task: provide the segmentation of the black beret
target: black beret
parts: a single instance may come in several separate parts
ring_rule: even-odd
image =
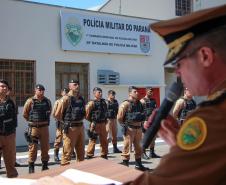
[[[93,92],[98,91],[102,92],[102,89],[98,87],[94,87]]]
[[[196,37],[203,34],[222,26],[226,25],[226,5],[216,7],[202,10],[194,12],[190,14],[173,19],[164,21],[161,21],[150,25],[151,29],[158,33],[162,37],[166,43],[169,49],[166,60],[164,65],[168,64],[176,60],[179,55],[187,46],[190,41]]]
[[[43,90],[44,92],[45,89],[43,85],[42,84],[38,84],[34,87],[37,89]]]
[[[72,79],[72,81],[71,79],[69,83],[74,83],[79,84],[79,81],[74,79]]]
[[[146,90],[153,90],[153,88],[149,86],[150,87],[146,87]]]
[[[109,90],[108,93],[109,94],[115,95],[117,93],[113,90]]]
[[[0,83],[1,83],[5,84],[9,89],[9,85],[7,81],[3,79],[0,79]]]
[[[138,88],[134,86],[129,86],[128,90],[130,93],[133,89],[138,90]]]

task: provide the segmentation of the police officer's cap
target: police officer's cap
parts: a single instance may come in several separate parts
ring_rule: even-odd
[[[102,92],[102,89],[98,87],[94,87],[93,92],[98,91]]]
[[[79,84],[79,81],[74,79],[72,79],[72,81],[71,79],[69,83],[74,83]]]
[[[149,86],[145,88],[147,89],[145,90],[149,90],[153,91],[153,88]]]
[[[190,41],[196,37],[214,29],[218,27],[226,25],[226,5],[222,5],[224,6],[220,6],[212,8],[202,10],[177,18],[169,20],[163,21],[158,22],[150,25],[151,29],[158,33],[163,38],[167,45],[169,49],[166,60],[164,65],[171,63],[176,60],[179,55],[187,46]]]
[[[5,80],[4,79],[0,79],[0,83],[2,83],[6,85],[8,87],[9,87],[9,83]]]
[[[37,89],[45,91],[45,89],[43,85],[42,84],[38,84],[34,87]]]
[[[109,96],[110,94],[115,95],[117,93],[113,90],[109,90],[108,92]]]
[[[66,93],[70,92],[69,91],[69,89],[67,88],[63,88],[63,90],[62,91]]]
[[[130,93],[133,89],[137,90],[138,88],[134,86],[129,86],[128,90]]]

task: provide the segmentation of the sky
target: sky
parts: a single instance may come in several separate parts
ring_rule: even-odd
[[[84,9],[87,9],[101,5],[107,2],[109,0],[26,0],[29,1],[38,2],[43,3],[57,5],[69,7]]]

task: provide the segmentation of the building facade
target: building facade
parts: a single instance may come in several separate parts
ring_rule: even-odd
[[[146,86],[154,86],[158,102],[159,104],[164,97],[169,84],[175,79],[171,69],[164,69],[162,65],[166,55],[167,49],[164,43],[155,33],[147,31],[148,25],[158,20],[169,19],[181,14],[185,14],[200,9],[226,3],[226,0],[218,0],[214,1],[202,0],[185,1],[173,0],[166,1],[162,0],[157,1],[151,0],[110,0],[97,11],[84,10],[13,0],[1,0],[0,3],[0,77],[8,80],[13,90],[15,100],[19,108],[17,136],[17,146],[26,145],[23,133],[27,125],[22,116],[23,104],[28,97],[33,96],[35,83],[40,83],[44,85],[46,89],[45,94],[53,103],[60,95],[60,90],[65,87],[70,79],[78,79],[80,83],[81,92],[87,101],[93,98],[92,93],[92,89],[96,86],[103,88],[103,97],[107,98],[107,91],[111,89],[115,90],[117,94],[116,97],[120,103],[126,99],[128,95],[128,86],[132,85],[140,87],[141,93]],[[50,142],[53,142],[55,135],[55,127],[54,120],[51,119],[49,130],[50,130]],[[88,128],[88,122],[85,122],[85,127]]]
[[[151,35],[147,44],[147,37],[134,39],[137,41],[144,40],[144,46],[149,44],[149,52],[143,54],[138,52],[138,47],[131,51],[131,47],[127,50],[124,48],[118,49],[115,47],[123,47],[123,45],[117,45],[111,50],[99,45],[98,42],[103,40],[111,31],[113,35],[117,30],[102,30],[100,28],[89,26],[90,32],[94,37],[94,45],[90,48],[71,49],[65,48],[62,44],[63,40],[62,31],[65,35],[66,33],[62,26],[64,14],[80,15],[82,18],[87,17],[106,21],[111,20],[115,22],[119,21],[125,24],[141,25],[140,29],[136,29],[134,33],[130,38],[136,37],[139,32],[144,28],[141,24],[147,25],[155,20],[97,12],[67,8],[34,3],[22,1],[6,0],[1,0],[0,5],[0,22],[1,26],[0,33],[0,78],[4,78],[8,80],[13,89],[15,99],[19,107],[17,137],[17,146],[26,145],[23,133],[27,125],[22,116],[23,104],[28,97],[33,96],[35,83],[40,83],[44,85],[46,89],[45,94],[53,103],[59,95],[60,89],[66,86],[70,79],[79,79],[81,84],[81,92],[87,101],[93,98],[92,93],[92,89],[96,86],[103,88],[103,97],[106,98],[108,89],[115,89],[118,101],[121,102],[128,98],[128,86],[134,85],[142,88],[146,86],[152,86],[158,89],[160,101],[164,96],[165,92],[164,81],[164,69],[162,68],[163,54],[157,54],[166,52],[166,48],[162,48],[158,43],[163,41],[149,33],[143,33],[140,35]],[[112,71],[118,73],[120,77],[120,83],[107,85],[98,82],[97,74],[99,70]],[[53,142],[55,135],[55,126],[53,118],[49,126],[50,134],[50,141]],[[129,31],[122,34],[119,31],[118,35],[126,43],[126,35],[130,35]],[[102,38],[95,38],[102,33]],[[84,28],[84,32],[87,33],[88,28]],[[84,123],[88,128],[88,122]]]

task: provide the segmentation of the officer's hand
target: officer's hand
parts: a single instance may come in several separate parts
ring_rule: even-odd
[[[95,130],[95,124],[93,123],[91,123],[90,128],[91,131]]]
[[[179,126],[175,119],[171,116],[168,116],[167,119],[162,120],[161,122],[161,126],[158,132],[158,134],[164,141],[165,139],[165,142],[171,146],[175,146],[176,144],[176,136],[179,130]]]
[[[149,116],[147,121],[144,123],[144,127],[146,130],[151,126],[156,115],[158,110],[158,108],[157,108],[153,110],[151,115]]]

